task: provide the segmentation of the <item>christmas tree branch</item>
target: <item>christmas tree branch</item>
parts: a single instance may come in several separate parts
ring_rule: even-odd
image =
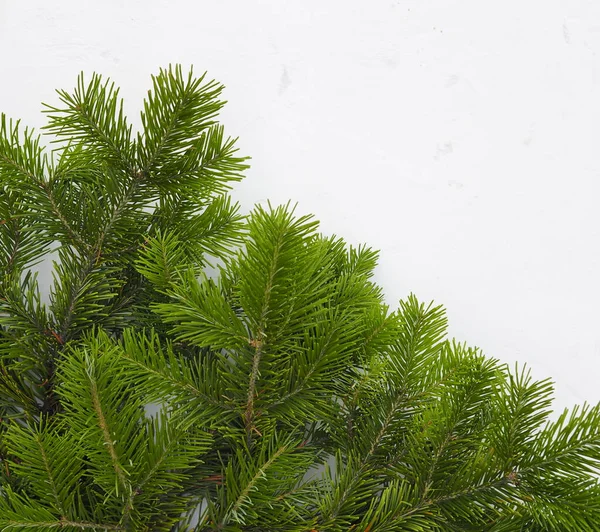
[[[90,389],[90,396],[96,419],[102,435],[103,443],[109,454],[111,463],[119,483],[115,486],[118,494],[118,485],[120,485],[122,490],[126,493],[130,491],[130,485],[127,478],[128,474],[122,465],[120,458],[115,446],[114,437],[115,432],[112,432],[107,419],[104,413],[101,400],[98,392],[97,383],[91,374],[89,383]]]
[[[129,530],[124,526],[119,524],[97,523],[81,521],[74,521],[66,519],[58,519],[54,521],[45,521],[5,519],[0,517],[0,526],[4,527],[3,530],[16,529],[33,529],[37,530],[58,529],[70,530],[73,532],[84,529],[98,530],[104,530],[124,531]]]

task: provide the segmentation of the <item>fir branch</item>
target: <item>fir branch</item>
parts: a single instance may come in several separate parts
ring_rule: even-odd
[[[224,103],[217,99],[224,88],[214,81],[204,82],[205,75],[195,78],[191,69],[185,81],[180,65],[166,69],[161,69],[158,75],[152,77],[153,87],[144,103],[144,110],[141,115],[145,134],[139,138],[140,154],[143,172],[149,172],[154,169],[160,169],[161,164],[187,148],[204,130],[214,124],[214,118]]]
[[[258,330],[258,339],[253,340],[254,344],[254,353],[252,361],[252,368],[249,380],[248,390],[246,403],[244,411],[244,422],[249,443],[253,431],[257,431],[254,422],[255,414],[254,405],[256,389],[256,385],[259,373],[260,362],[263,350],[262,331]]]
[[[318,350],[318,354],[309,364],[305,371],[303,376],[292,390],[281,395],[274,401],[265,405],[265,410],[272,410],[289,402],[290,400],[299,395],[313,385],[313,377],[321,366],[323,361],[328,354],[328,348],[334,344],[338,332],[335,327],[331,327],[328,332],[323,342]]]
[[[55,198],[49,183],[43,182],[39,182],[39,188],[43,191],[50,206],[52,213],[60,223],[65,230],[67,235],[73,243],[78,245],[81,250],[88,252],[92,249],[90,245],[78,231],[72,227],[70,223],[61,211]]]
[[[66,511],[60,498],[58,494],[57,484],[47,456],[46,451],[40,438],[37,434],[34,439],[40,454],[48,480],[48,484],[50,485],[52,496],[54,499],[56,506],[56,508],[60,511],[61,515],[66,515]]]
[[[600,472],[600,404],[593,406],[585,404],[581,406],[575,406],[571,411],[565,410],[556,422],[548,423],[536,436],[530,444],[536,452],[520,460],[520,474],[535,474],[540,475],[546,473],[564,475],[577,475],[582,473],[596,475]]]
[[[89,387],[91,400],[92,404],[103,439],[103,443],[108,451],[112,465],[121,487],[126,493],[130,487],[127,477],[128,474],[121,464],[120,457],[115,448],[114,441],[109,424],[104,413],[96,382],[92,375],[90,375]],[[118,488],[116,485],[116,491],[118,496]]]
[[[14,186],[26,188],[29,184],[40,181],[47,167],[47,162],[41,146],[39,136],[34,138],[32,129],[26,128],[22,135],[20,131],[20,121],[9,120],[4,113],[0,113],[0,169],[5,180],[9,180]]]
[[[116,225],[131,202],[145,178],[143,172],[137,172],[131,180],[127,189],[118,201],[113,207],[104,226],[100,229],[95,243],[90,250],[95,256],[97,263],[102,255],[102,248],[104,243],[112,228]]]
[[[271,298],[271,294],[274,284],[276,274],[279,266],[278,261],[284,242],[284,234],[285,228],[280,228],[277,239],[274,244],[272,254],[268,259],[269,263],[268,267],[267,278],[262,298],[262,305],[257,321],[258,327],[253,336],[251,343],[254,347],[251,370],[249,377],[246,404],[244,411],[244,420],[248,442],[250,442],[253,430],[257,430],[254,424],[255,411],[254,413],[254,405],[257,380],[259,376],[260,364],[263,352],[266,335],[264,331],[269,313],[269,306]]]
[[[146,376],[149,390],[155,389],[158,393],[157,397],[153,395],[148,396],[156,399],[173,394],[177,397],[184,395],[189,400],[199,400],[205,405],[215,410],[219,415],[236,410],[236,406],[225,403],[212,396],[194,382],[192,378],[193,372],[188,361],[177,357],[169,348],[165,354],[161,348],[155,335],[147,339],[144,334],[137,336],[130,330],[124,332],[123,344],[120,356],[140,372],[141,376]]]
[[[38,530],[53,529],[60,529],[71,528],[75,530],[79,529],[104,530],[125,531],[128,529],[123,526],[118,524],[97,523],[80,521],[73,521],[65,519],[61,519],[54,521],[46,521],[16,520],[12,519],[6,520],[0,518],[0,526],[4,526],[3,530],[18,529],[34,529]]]
[[[393,421],[397,413],[401,410],[403,406],[406,407],[406,398],[403,392],[401,392],[390,402],[380,429],[373,440],[369,449],[363,458],[361,464],[366,465],[369,460],[376,452],[382,440],[389,435],[390,428],[393,426]]]
[[[13,238],[12,245],[8,251],[8,255],[5,266],[5,275],[9,276],[13,274],[15,269],[16,264],[20,249],[23,242],[23,235],[20,227],[16,224],[12,224],[13,233],[14,237]],[[4,224],[12,222],[10,220],[5,220]]]
[[[200,399],[205,403],[220,410],[227,411],[234,411],[235,407],[219,401],[208,395],[200,389],[184,379],[180,380],[175,378],[171,375],[162,372],[137,360],[129,359],[132,363],[149,375],[165,380],[174,388],[189,392],[190,396],[196,398]],[[123,355],[127,358],[127,354]]]
[[[269,458],[266,462],[259,467],[256,472],[245,484],[239,495],[228,510],[222,522],[222,525],[226,525],[231,519],[235,520],[243,505],[248,504],[250,501],[249,495],[259,481],[265,476],[267,472],[288,449],[290,447],[284,444],[279,447]]]
[[[127,124],[123,109],[123,101],[118,96],[119,91],[109,79],[104,83],[100,75],[93,74],[90,82],[86,85],[83,72],[78,78],[76,87],[72,95],[64,90],[57,90],[60,100],[66,107],[60,108],[45,104],[45,112],[49,118],[49,122],[45,129],[59,137],[66,137],[71,141],[81,142],[92,146],[108,160],[114,162],[129,174],[133,176],[135,170],[131,155],[132,150],[131,131],[131,126]]]
[[[76,307],[78,300],[83,296],[82,291],[86,285],[90,274],[94,269],[93,262],[84,260],[81,268],[71,283],[66,289],[68,296],[63,305],[61,320],[57,325],[57,331],[60,343],[64,345],[68,337],[68,333],[72,325]]]

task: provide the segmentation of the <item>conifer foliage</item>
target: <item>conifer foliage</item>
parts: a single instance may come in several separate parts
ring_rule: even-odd
[[[88,82],[81,75],[73,92],[59,91],[59,105],[46,107],[51,144],[2,115],[0,131],[0,530],[376,532],[407,531],[594,531],[600,524],[600,406],[582,405],[551,420],[552,383],[534,380],[525,368],[512,370],[474,349],[446,338],[445,310],[410,296],[394,310],[385,306],[381,289],[371,280],[378,256],[371,248],[347,246],[343,239],[321,235],[312,216],[297,216],[289,205],[257,207],[244,219],[226,193],[247,165],[216,120],[223,86],[173,66],[156,74],[142,110],[142,132],[133,134],[115,86],[95,74]],[[35,271],[52,257],[53,282],[48,295],[41,292]],[[207,276],[206,267],[214,256],[219,259],[218,275]]]

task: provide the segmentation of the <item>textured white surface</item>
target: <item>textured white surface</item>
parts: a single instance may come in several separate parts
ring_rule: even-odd
[[[234,193],[247,211],[256,201],[299,201],[298,212],[315,212],[325,231],[382,249],[378,277],[392,304],[412,291],[425,300],[434,299],[448,307],[452,334],[503,360],[529,362],[536,377],[550,376],[557,381],[558,407],[600,399],[600,237],[600,132],[600,3],[596,0],[416,1],[351,0],[193,1],[0,1],[0,110],[36,126],[43,124],[39,101],[55,102],[54,88],[71,88],[79,71],[104,73],[121,85],[129,114],[136,117],[151,74],[172,61],[191,65],[226,84],[229,103],[222,117],[230,134],[239,135],[241,150],[254,158],[247,179]]]

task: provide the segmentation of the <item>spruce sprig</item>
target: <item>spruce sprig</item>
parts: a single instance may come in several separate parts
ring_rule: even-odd
[[[291,206],[258,206],[245,218],[226,193],[247,167],[217,120],[223,86],[175,66],[158,72],[142,108],[142,131],[133,133],[116,86],[95,73],[88,82],[81,74],[74,91],[58,91],[59,103],[45,107],[55,147],[49,153],[42,138],[1,115],[0,130],[0,530],[211,531],[359,532],[416,531],[594,531],[600,522],[600,406],[582,405],[552,419],[552,383],[534,380],[526,367],[513,369],[448,336],[445,309],[421,302],[412,294],[391,310],[373,279],[378,253],[366,246],[350,247],[341,238],[322,235],[313,216],[297,216]],[[41,294],[36,271],[49,266],[54,277],[48,294]],[[205,267],[217,258],[216,276]]]

